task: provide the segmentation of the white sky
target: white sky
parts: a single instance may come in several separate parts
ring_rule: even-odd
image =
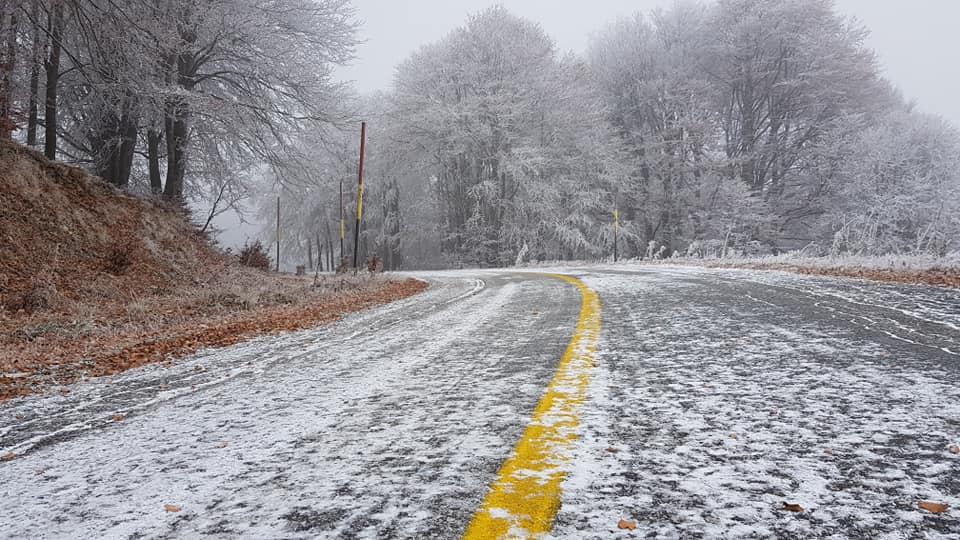
[[[907,98],[916,100],[921,110],[941,114],[960,128],[960,35],[960,0],[835,0],[839,13],[857,17],[872,31],[869,44],[877,53],[887,76],[902,90]],[[353,0],[359,18],[364,22],[359,35],[365,42],[357,49],[357,58],[352,65],[337,72],[342,79],[355,81],[357,89],[362,92],[390,88],[395,67],[421,45],[438,40],[457,27],[463,25],[468,15],[496,4],[497,0]],[[619,17],[639,11],[645,14],[657,7],[669,8],[675,0],[514,0],[500,2],[512,13],[539,23],[557,42],[562,51],[584,52],[591,35]]]

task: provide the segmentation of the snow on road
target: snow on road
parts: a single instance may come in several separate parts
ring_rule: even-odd
[[[149,396],[123,409],[129,416],[106,425],[96,417],[114,414],[89,405],[110,389],[165,372],[160,366],[108,380],[81,384],[72,395],[25,398],[2,409],[2,426],[17,424],[16,415],[30,415],[38,425],[30,432],[6,433],[5,448],[37,448],[0,465],[0,494],[7,503],[0,510],[0,538],[255,537],[429,538],[458,536],[481,501],[485,488],[517,439],[545,384],[552,376],[576,319],[577,289],[558,280],[543,278],[521,284],[493,276],[481,292],[476,281],[439,278],[431,291],[406,303],[354,318],[329,328],[301,332],[279,340],[264,339],[202,356],[169,369],[193,376],[193,365],[204,365],[210,374],[206,385],[181,386],[175,397]],[[40,420],[52,415],[79,432],[64,442],[35,443],[59,427]],[[85,428],[77,410],[87,411],[95,428]],[[165,512],[167,503],[180,507],[180,512]]]
[[[582,279],[602,294],[604,321],[599,368],[592,381],[574,469],[567,482],[554,538],[658,537],[663,538],[960,538],[960,457],[947,449],[960,441],[960,366],[948,351],[959,334],[950,330],[959,322],[956,293],[930,288],[859,284],[855,281],[800,277],[787,274],[671,268],[635,273],[587,273]],[[953,509],[935,515],[917,508],[920,499],[948,503]],[[620,518],[636,522],[636,532],[617,529]],[[805,511],[797,513],[786,510],[783,503],[799,504]]]
[[[13,451],[18,457],[0,463],[0,538],[182,538],[209,537],[457,538],[470,522],[552,378],[577,321],[581,295],[568,282],[530,274],[466,271],[429,274],[432,287],[421,295],[320,328],[205,352],[167,367],[153,366],[73,386],[68,393],[33,396],[0,405],[0,454]],[[552,538],[960,538],[960,456],[947,449],[960,441],[960,300],[956,291],[757,271],[618,266],[567,270],[600,294],[602,327],[570,460],[556,462],[567,470]],[[918,508],[920,499],[950,504],[951,509],[937,515]],[[620,519],[636,522],[636,531],[618,529]],[[803,512],[790,512],[783,503],[799,505]]]

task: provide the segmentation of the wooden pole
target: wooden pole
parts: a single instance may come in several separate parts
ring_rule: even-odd
[[[279,274],[280,268],[280,197],[278,194],[277,199],[277,212],[276,235],[276,270]]]
[[[340,262],[345,258],[344,247],[345,226],[344,219],[343,192],[343,180],[341,177],[339,184],[340,191],[339,220],[340,255]]]
[[[363,172],[364,158],[366,122],[361,122],[360,153],[358,173],[358,183],[356,205],[356,217],[353,262],[355,273],[358,269],[359,241],[360,225],[362,214],[363,186]]]

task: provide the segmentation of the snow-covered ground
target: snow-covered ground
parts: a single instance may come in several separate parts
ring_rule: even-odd
[[[250,537],[432,538],[457,536],[474,512],[499,465],[508,454],[553,372],[576,320],[579,303],[577,290],[558,280],[543,278],[521,283],[493,277],[463,279],[438,276],[429,292],[390,307],[349,318],[337,325],[210,352],[168,368],[154,366],[115,377],[79,384],[67,395],[34,396],[1,406],[2,454],[12,450],[22,455],[0,464],[0,538]],[[158,393],[115,395],[118,389],[144,387],[153,383],[169,385]],[[166,512],[165,505],[180,507],[178,512]]]
[[[566,483],[554,538],[656,537],[661,538],[960,538],[960,457],[947,449],[960,441],[960,334],[960,298],[955,291],[798,276],[785,273],[664,268],[640,270],[636,275],[588,272],[583,279],[602,294],[604,320],[599,367],[592,380],[572,472]],[[948,503],[952,509],[936,516],[917,507],[920,499]],[[620,518],[636,522],[635,532],[617,529]],[[783,503],[800,504],[804,512],[787,511]]]
[[[421,295],[320,328],[202,353],[168,366],[148,366],[118,376],[82,382],[63,392],[0,403],[0,453],[18,456],[0,463],[0,538],[177,538],[213,537],[456,538],[463,532],[554,373],[577,319],[581,296],[568,282],[529,273],[465,271],[427,274],[433,286]],[[568,468],[553,538],[960,538],[960,456],[947,448],[960,440],[960,295],[951,290],[757,271],[618,266],[560,270],[579,276],[600,295],[602,325],[597,359],[580,412],[579,438],[563,465]],[[948,511],[935,515],[916,506],[921,499],[950,504]],[[618,529],[620,519],[635,522],[636,530]],[[803,512],[787,511],[783,503],[801,505]]]

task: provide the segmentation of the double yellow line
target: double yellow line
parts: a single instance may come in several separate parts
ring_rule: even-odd
[[[501,467],[484,500],[465,531],[463,540],[484,540],[500,538],[531,538],[550,531],[560,504],[561,484],[565,475],[564,463],[568,460],[576,434],[580,405],[585,397],[600,332],[600,303],[598,294],[577,278],[556,274],[546,274],[575,284],[579,289],[582,297],[581,308],[573,336],[562,357],[556,374],[536,407],[531,420],[509,458]]]

